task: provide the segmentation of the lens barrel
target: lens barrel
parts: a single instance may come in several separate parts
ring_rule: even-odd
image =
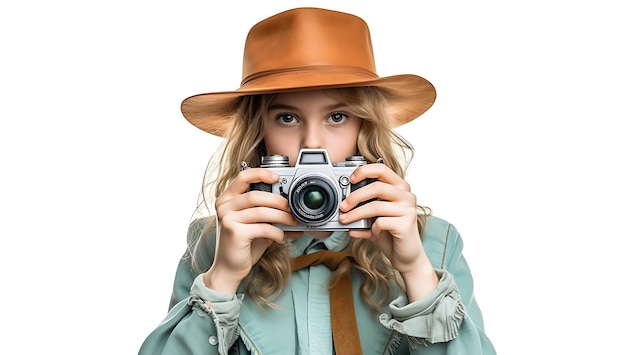
[[[327,178],[323,176],[311,175],[302,177],[293,183],[290,189],[288,200],[294,217],[303,224],[314,226],[322,225],[331,219],[337,211],[339,198],[333,183]]]

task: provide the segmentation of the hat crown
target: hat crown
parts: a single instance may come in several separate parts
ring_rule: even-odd
[[[383,77],[377,75],[369,29],[365,21],[355,15],[318,8],[297,8],[279,13],[256,24],[249,32],[245,42],[241,85],[236,90],[198,94],[185,99],[181,105],[181,110],[185,118],[198,128],[218,136],[224,136],[236,116],[242,96],[272,94],[292,91],[356,87],[374,87],[384,92],[385,105],[393,127],[397,127],[418,117],[431,107],[436,97],[435,88],[425,79],[412,73]]]
[[[373,51],[368,25],[360,18],[350,14],[322,9],[312,8],[298,8],[279,13],[256,24],[249,32],[245,43],[242,74],[242,87],[260,77],[315,68],[337,69],[359,71],[371,78],[377,78]]]

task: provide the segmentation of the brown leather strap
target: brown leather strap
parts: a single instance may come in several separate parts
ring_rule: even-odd
[[[330,298],[331,320],[334,348],[337,355],[360,355],[362,352],[354,308],[351,277],[349,272],[343,274],[336,284],[330,290]],[[292,259],[292,270],[296,271],[309,266],[323,264],[327,266],[330,270],[335,270],[340,265],[346,263],[351,266],[350,258],[351,254],[347,252],[335,252],[327,250],[322,250],[314,253],[302,255]]]

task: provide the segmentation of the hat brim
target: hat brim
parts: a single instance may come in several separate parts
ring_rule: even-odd
[[[242,96],[307,90],[373,86],[382,89],[387,96],[389,108],[392,118],[392,126],[397,127],[411,121],[426,112],[434,103],[436,96],[435,88],[429,81],[419,76],[410,74],[398,75],[380,78],[358,77],[348,73],[332,73],[332,75],[322,75],[318,72],[299,72],[296,76],[285,73],[279,77],[271,76],[257,79],[245,84],[235,91],[206,93],[194,95],[183,100],[181,107],[182,114],[191,124],[204,131],[217,136],[223,137],[231,123],[232,117],[236,110],[238,101]]]

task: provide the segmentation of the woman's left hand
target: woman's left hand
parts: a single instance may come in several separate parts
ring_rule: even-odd
[[[419,233],[417,220],[418,216],[416,196],[411,192],[409,184],[384,164],[370,164],[360,167],[354,171],[350,178],[352,183],[357,183],[367,178],[378,180],[350,193],[340,205],[341,213],[338,220],[344,224],[367,218],[373,218],[370,230],[350,230],[349,235],[354,238],[368,239],[377,244],[390,260],[395,269],[399,271],[405,282],[410,301],[416,300],[425,296],[437,287],[438,279],[425,253]],[[375,199],[356,208],[359,203],[370,199]]]

